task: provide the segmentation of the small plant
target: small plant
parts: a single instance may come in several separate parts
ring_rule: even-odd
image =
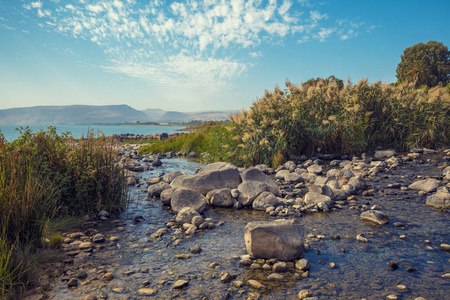
[[[48,239],[48,244],[51,248],[55,249],[60,248],[61,244],[63,243],[64,239],[61,235],[62,234],[58,233],[53,235]]]

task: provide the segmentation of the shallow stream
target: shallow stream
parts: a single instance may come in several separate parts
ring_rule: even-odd
[[[274,219],[263,212],[250,210],[215,209],[209,208],[204,214],[204,218],[211,218],[216,225],[214,229],[200,230],[192,237],[181,235],[183,239],[180,245],[174,246],[175,235],[173,230],[156,240],[151,236],[172,218],[173,214],[157,200],[146,199],[147,194],[144,188],[132,190],[132,201],[118,221],[99,226],[98,230],[106,235],[120,237],[118,242],[107,241],[102,247],[95,249],[91,256],[87,257],[83,268],[88,274],[88,280],[72,290],[65,283],[57,282],[53,289],[57,294],[55,299],[80,299],[89,294],[116,299],[201,299],[203,295],[210,299],[245,299],[259,295],[264,299],[297,299],[299,290],[306,289],[320,299],[385,299],[387,295],[394,294],[401,299],[414,299],[421,296],[427,299],[450,299],[450,279],[441,278],[443,274],[450,272],[450,254],[439,249],[440,243],[450,244],[450,213],[440,211],[425,205],[425,196],[419,196],[416,191],[387,188],[388,184],[397,183],[407,187],[418,176],[438,176],[442,170],[437,168],[438,162],[425,160],[421,163],[405,164],[386,174],[380,173],[368,181],[369,188],[375,189],[375,194],[365,197],[357,196],[357,204],[380,205],[391,221],[386,225],[378,226],[363,222],[359,218],[362,210],[345,208],[327,213],[308,214],[300,218],[305,230],[305,236],[311,234],[316,236],[308,241],[312,249],[304,255],[312,265],[309,277],[298,280],[294,279],[294,269],[283,274],[285,281],[273,282],[265,280],[271,271],[240,266],[234,256],[247,254],[244,241],[244,227],[249,221]],[[143,177],[150,177],[180,169],[191,175],[200,166],[193,162],[181,159],[165,159],[162,167],[141,173]],[[257,290],[245,285],[238,288],[229,283],[221,283],[219,276],[221,272],[228,272],[244,282],[253,278],[267,286],[266,291]],[[188,254],[190,248],[198,244],[202,249],[201,254],[193,254],[187,259],[176,259],[175,254]],[[96,275],[106,271],[113,273],[115,277],[111,282],[105,283],[96,279]],[[143,296],[135,294],[145,283],[156,292],[151,296]],[[172,289],[173,283],[179,279],[189,280],[189,286],[179,290]],[[395,272],[388,267],[391,261],[397,262],[399,267]],[[146,220],[136,224],[133,218],[140,214]],[[358,234],[364,235],[369,242],[362,242],[355,239]],[[393,226],[397,221],[406,224],[404,228]],[[397,289],[398,284],[407,286],[405,290]],[[214,269],[210,267],[211,263],[218,263]],[[319,240],[316,235],[323,235]]]

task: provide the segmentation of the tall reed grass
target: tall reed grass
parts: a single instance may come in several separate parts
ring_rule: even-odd
[[[201,153],[210,161],[224,160],[240,165],[253,165],[263,163],[276,167],[290,157],[303,154],[310,155],[318,152],[344,154],[356,154],[373,150],[378,147],[391,148],[402,151],[415,147],[437,148],[450,144],[450,87],[418,88],[412,85],[404,85],[396,86],[379,82],[369,83],[365,78],[354,84],[342,81],[332,76],[325,79],[319,77],[297,86],[287,81],[285,90],[276,87],[272,93],[266,90],[264,96],[256,100],[248,110],[244,110],[230,117],[230,123],[204,126],[193,133],[184,134],[166,141],[159,141],[147,147],[141,148],[141,152],[194,151]]]
[[[355,154],[372,150],[377,147],[392,148],[401,151],[414,147],[440,147],[450,143],[450,95],[446,87],[423,88],[417,89],[411,85],[395,86],[378,82],[369,84],[367,79],[360,80],[357,84],[345,83],[338,79],[331,77],[326,79],[318,78],[298,86],[287,82],[285,91],[277,88],[272,92],[266,91],[263,97],[256,100],[250,108],[232,116],[231,121],[235,134],[234,138],[240,142],[237,148],[231,149],[229,155],[235,158],[241,164],[255,164],[260,163],[273,164],[274,158],[278,161],[280,151],[284,157],[303,154],[310,155],[318,152],[331,153],[348,153]]]
[[[101,135],[96,135],[92,132],[85,138],[76,140],[65,135],[59,136],[53,126],[46,131],[33,133],[28,129],[21,130],[21,137],[8,144],[0,134],[0,249],[0,277],[1,297],[16,292],[18,288],[27,286],[32,280],[33,267],[27,256],[40,247],[47,222],[56,216],[79,215],[102,209],[113,210],[126,206],[127,192],[123,170],[116,164],[117,146],[114,141]]]

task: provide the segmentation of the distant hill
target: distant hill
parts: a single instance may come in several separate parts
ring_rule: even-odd
[[[184,123],[192,121],[223,121],[228,119],[231,114],[237,112],[232,110],[226,111],[216,111],[194,112],[189,112],[167,111],[150,109],[148,110],[144,110],[152,121],[163,123]]]
[[[134,122],[138,121],[142,122],[146,121],[150,121],[146,113],[137,110],[127,105],[112,105],[102,106],[80,105],[72,105],[68,106],[41,106],[6,109],[0,110],[0,124],[28,125],[39,124],[52,124],[56,125],[71,124],[113,123]]]
[[[101,124],[133,123],[140,122],[174,123],[177,124],[186,123],[192,121],[222,121],[227,120],[230,115],[237,111],[223,111],[189,112],[167,111],[159,109],[148,109],[141,111],[133,108],[127,105],[109,105],[103,106],[81,105],[71,105],[67,106],[41,106],[18,108],[6,109],[0,110],[0,124],[23,125],[45,125],[49,124],[54,125]]]

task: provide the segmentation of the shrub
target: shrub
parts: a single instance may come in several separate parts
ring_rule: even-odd
[[[2,297],[18,288],[29,284],[33,270],[29,254],[40,247],[47,222],[56,215],[79,215],[102,209],[111,210],[125,206],[127,198],[127,190],[123,170],[115,163],[117,158],[117,146],[114,141],[101,135],[95,136],[91,131],[86,138],[78,140],[71,138],[66,134],[59,136],[53,126],[46,131],[33,133],[28,129],[21,129],[21,137],[8,144],[0,133],[0,226],[0,282]],[[54,235],[50,242],[55,246],[61,242],[61,236]]]

